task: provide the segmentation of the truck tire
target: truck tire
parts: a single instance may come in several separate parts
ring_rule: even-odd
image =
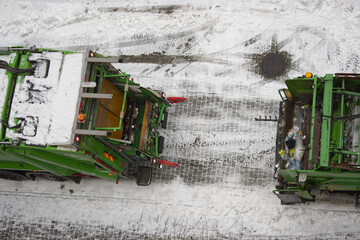
[[[168,112],[166,111],[164,111],[163,116],[163,118],[161,122],[161,127],[164,129],[166,129],[168,120]]]
[[[163,136],[159,136],[158,139],[158,152],[160,155],[163,151],[164,143],[165,138]]]
[[[0,178],[9,180],[18,181],[27,180],[30,178],[27,178],[24,174],[17,172],[4,170],[0,170]]]
[[[137,182],[136,180],[137,185],[142,186],[147,186],[151,183],[152,177],[152,168],[148,167],[139,167],[137,173]]]

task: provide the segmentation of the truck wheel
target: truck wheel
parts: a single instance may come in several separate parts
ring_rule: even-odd
[[[168,117],[168,112],[166,111],[164,111],[163,116],[163,118],[161,122],[161,125],[163,129],[166,129],[167,125]]]
[[[11,171],[0,170],[0,178],[9,180],[18,181],[27,180],[30,178],[28,178],[24,175],[23,174]]]
[[[148,167],[139,167],[137,173],[137,182],[136,180],[137,185],[142,186],[147,186],[151,183],[152,177],[152,168]]]
[[[163,151],[164,143],[165,138],[163,136],[159,136],[158,139],[158,152],[160,155]]]

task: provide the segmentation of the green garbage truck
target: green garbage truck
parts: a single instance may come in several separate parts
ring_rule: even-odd
[[[323,78],[306,72],[306,75],[285,81],[288,88],[279,90],[282,101],[280,105],[280,114],[277,131],[275,173],[278,183],[274,192],[281,200],[282,204],[288,204],[313,201],[318,192],[325,191],[331,193],[341,192],[348,193],[356,196],[356,205],[359,206],[360,177],[360,150],[359,146],[360,110],[360,74],[346,73],[326,74]]]
[[[79,52],[34,48],[16,47],[0,47],[0,178],[19,180],[34,179],[38,177],[79,181],[84,177],[98,178],[112,180],[118,183],[121,178],[135,177],[138,185],[148,185],[151,181],[153,167],[177,166],[176,163],[165,161],[161,156],[164,144],[164,137],[159,134],[159,128],[166,128],[168,115],[166,110],[170,105],[165,93],[140,86],[129,75],[114,67],[111,63],[122,63],[121,57],[106,57],[91,51]]]

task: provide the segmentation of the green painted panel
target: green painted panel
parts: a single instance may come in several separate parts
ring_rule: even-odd
[[[328,150],[330,146],[331,136],[332,118],[331,120],[332,112],[332,103],[333,93],[332,95],[333,87],[333,76],[331,75],[327,75],[324,77],[323,110],[322,115],[321,138],[321,142],[320,161],[320,166],[324,167],[328,167],[329,165],[329,159],[330,155]]]

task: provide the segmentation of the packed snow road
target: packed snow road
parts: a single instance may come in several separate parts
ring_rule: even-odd
[[[95,180],[85,180],[78,185],[70,182],[57,182],[41,180],[22,182],[0,181],[0,239],[130,239],[134,238],[163,239],[276,239],[319,239],[360,239],[358,211],[354,207],[354,197],[321,195],[316,203],[283,207],[271,191],[274,187],[273,166],[275,151],[276,122],[254,122],[258,116],[277,116],[279,100],[277,89],[284,87],[284,80],[311,71],[319,75],[338,72],[360,72],[359,65],[358,31],[360,5],[355,1],[295,1],[277,0],[255,1],[220,1],[216,3],[183,1],[144,1],[129,2],[105,1],[17,1],[3,0],[0,4],[0,46],[35,45],[39,47],[77,51],[92,49],[104,55],[121,55],[124,63],[115,66],[133,76],[137,82],[148,87],[165,91],[169,95],[189,98],[187,102],[176,104],[170,108],[168,128],[161,133],[165,138],[164,158],[178,163],[180,167],[156,169],[153,183],[148,187],[137,187],[134,181],[125,181],[117,185],[111,182]]]

